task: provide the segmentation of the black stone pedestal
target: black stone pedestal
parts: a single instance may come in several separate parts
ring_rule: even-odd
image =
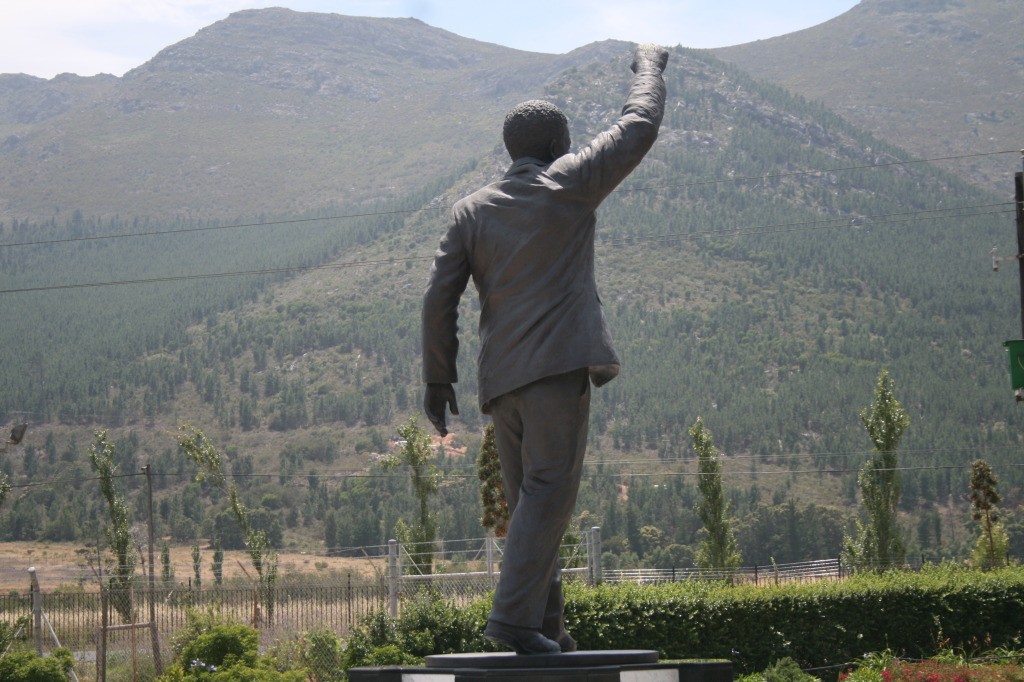
[[[355,668],[348,670],[351,682],[481,682],[486,681],[517,682],[732,682],[732,664],[726,660],[693,660],[659,663],[657,651],[637,650],[585,651],[569,653],[538,655],[517,655],[513,653],[475,653],[428,656],[422,668],[383,667],[379,668]]]

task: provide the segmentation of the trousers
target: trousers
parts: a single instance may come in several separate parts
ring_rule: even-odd
[[[489,620],[507,625],[539,630],[552,639],[564,631],[563,607],[559,554],[561,542],[575,507],[582,472],[589,423],[590,389],[587,367],[566,373],[545,377],[493,399],[490,408],[510,518],[500,576]]]

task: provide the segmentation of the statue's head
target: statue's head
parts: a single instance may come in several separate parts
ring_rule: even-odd
[[[570,136],[566,117],[557,107],[549,102],[540,100],[531,100],[515,106],[504,119],[503,136],[506,148],[513,161],[526,156],[549,162],[567,153],[570,146]]]

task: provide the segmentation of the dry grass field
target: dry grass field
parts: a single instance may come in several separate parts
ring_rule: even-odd
[[[12,590],[27,591],[30,583],[28,568],[35,567],[42,591],[66,590],[70,588],[90,590],[98,586],[97,577],[90,565],[97,567],[96,552],[72,543],[0,542],[0,593],[7,593]],[[375,576],[377,570],[384,571],[386,560],[311,555],[304,552],[284,552],[279,553],[279,575],[282,580],[297,581],[296,576],[308,576],[311,582],[323,580],[333,572],[354,572],[369,578]],[[247,570],[251,577],[256,578],[248,555],[243,551],[229,551],[225,550],[223,566],[224,580],[245,579]],[[170,547],[170,560],[176,581],[187,584],[194,576],[190,547]],[[201,576],[204,584],[213,584],[214,579],[211,568],[213,550],[203,549],[201,553]],[[161,569],[159,552],[155,552],[158,577]],[[139,572],[141,576],[142,565],[139,561]]]

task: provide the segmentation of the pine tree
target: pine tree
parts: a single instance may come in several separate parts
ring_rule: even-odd
[[[1002,499],[996,488],[998,481],[985,460],[980,459],[973,462],[969,487],[971,491],[970,497],[974,511],[971,517],[976,521],[982,521],[981,533],[972,556],[972,563],[981,568],[992,568],[1006,564],[1008,538],[1005,529],[1000,522],[1000,518],[994,508]]]
[[[131,587],[136,567],[136,556],[130,529],[130,510],[126,502],[116,489],[114,479],[118,470],[115,460],[115,448],[107,438],[107,430],[94,432],[95,441],[88,451],[88,458],[100,481],[101,492],[107,504],[109,520],[109,524],[105,529],[105,536],[109,546],[115,557],[111,563],[109,586],[111,590],[112,603],[125,623],[130,622],[132,617]]]
[[[161,553],[160,557],[162,569],[161,570],[161,577],[166,586],[174,582],[175,575],[173,566],[170,557],[170,549],[167,541],[163,541],[161,548]]]
[[[218,587],[222,584],[223,578],[223,561],[224,555],[220,540],[218,537],[213,544],[213,549],[214,549],[211,567],[215,583]]]
[[[337,555],[337,531],[338,527],[336,511],[331,511],[325,516],[324,530],[324,534],[327,556],[333,556]]]
[[[858,475],[858,482],[862,495],[862,503],[870,518],[866,525],[858,521],[856,538],[847,537],[844,542],[847,558],[855,567],[885,569],[900,563],[904,560],[904,546],[897,523],[897,508],[900,497],[897,450],[902,434],[909,425],[909,419],[901,404],[894,396],[894,383],[883,368],[876,384],[872,405],[859,414],[877,453],[870,458]]]
[[[177,439],[181,450],[199,469],[195,477],[197,482],[208,481],[227,494],[230,512],[244,537],[246,550],[257,575],[257,589],[260,601],[265,607],[264,614],[267,622],[272,624],[276,601],[275,587],[278,575],[278,554],[271,546],[267,532],[262,529],[255,529],[252,522],[253,512],[241,502],[235,483],[227,484],[227,476],[224,471],[222,454],[203,432],[186,423],[180,425]],[[252,458],[246,457],[236,461],[235,473],[252,473]]]
[[[399,541],[408,545],[408,550],[417,571],[423,576],[432,573],[433,554],[437,531],[436,521],[429,507],[429,499],[438,492],[440,474],[431,461],[430,440],[426,433],[420,428],[413,416],[406,425],[398,428],[398,434],[405,442],[397,456],[392,455],[383,461],[385,470],[405,465],[408,469],[418,508],[417,518],[413,524],[409,525],[400,520],[397,525],[396,532]]]
[[[704,425],[702,419],[698,418],[696,423],[688,430],[698,457],[698,486],[701,496],[696,511],[704,526],[705,535],[696,554],[695,563],[700,568],[733,571],[740,565],[741,557],[728,517],[730,505],[725,499],[721,478],[721,463],[710,432]]]
[[[197,590],[201,588],[202,584],[201,575],[201,556],[199,544],[193,544],[191,548],[191,556],[193,565],[194,577],[194,586]]]

